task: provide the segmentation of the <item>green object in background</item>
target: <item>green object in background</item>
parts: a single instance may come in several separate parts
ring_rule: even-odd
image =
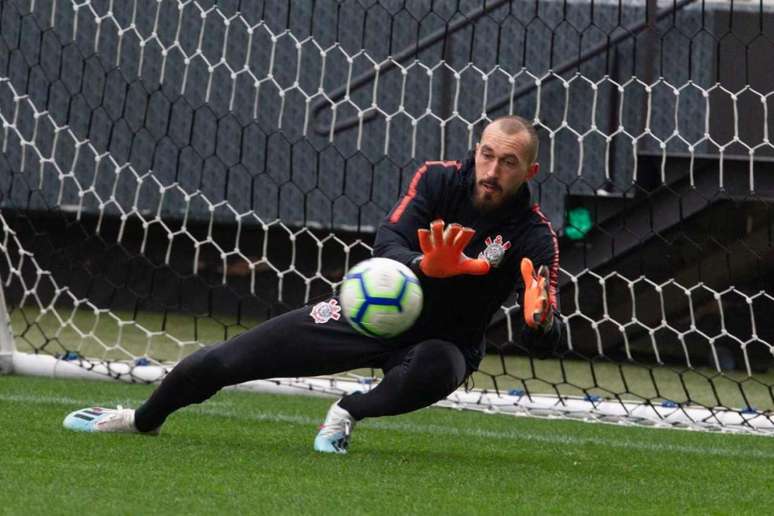
[[[572,240],[580,240],[589,232],[593,225],[591,215],[588,209],[584,207],[579,207],[568,211],[567,216],[567,222],[565,226],[565,235]]]

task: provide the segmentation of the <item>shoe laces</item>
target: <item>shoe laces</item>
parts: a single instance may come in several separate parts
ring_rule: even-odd
[[[104,418],[97,423],[101,428],[113,429],[118,428],[133,427],[133,422],[131,421],[132,411],[120,405],[118,405],[116,409],[108,409]]]
[[[337,406],[336,406],[333,413],[328,416],[325,421],[320,427],[320,435],[327,437],[332,437],[338,433],[343,433],[347,438],[352,434],[353,422],[351,418],[345,410]]]

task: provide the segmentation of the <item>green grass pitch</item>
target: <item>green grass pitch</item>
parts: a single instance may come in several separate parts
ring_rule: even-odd
[[[433,408],[402,416],[364,421],[356,430],[349,456],[326,456],[312,451],[312,441],[330,401],[316,398],[270,396],[224,391],[206,403],[174,414],[159,437],[72,433],[60,427],[64,414],[79,407],[99,404],[136,406],[152,391],[150,386],[0,376],[0,426],[3,438],[0,459],[0,514],[408,514],[450,514],[575,513],[600,514],[659,513],[765,513],[770,503],[774,470],[774,439],[760,436],[710,434],[479,414]]]

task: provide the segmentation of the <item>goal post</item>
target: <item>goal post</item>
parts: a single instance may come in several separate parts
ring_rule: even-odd
[[[712,1],[574,0],[466,2],[344,3],[333,9],[305,1],[267,7],[202,0],[0,2],[0,372],[153,383],[193,350],[234,336],[274,316],[336,293],[344,271],[371,255],[375,229],[408,186],[414,171],[425,160],[465,158],[486,122],[512,112],[533,120],[539,134],[541,171],[530,187],[559,235],[561,315],[567,329],[560,350],[529,350],[519,340],[522,318],[518,299],[509,298],[486,331],[487,355],[469,388],[457,391],[439,405],[480,411],[658,426],[763,433],[774,433],[774,252],[772,215],[774,147],[771,143],[773,80],[754,66],[774,53],[774,4],[766,0],[730,4]],[[336,396],[378,385],[379,371],[361,370],[331,377],[250,382],[243,389]]]
[[[13,339],[10,326],[10,320],[8,316],[8,311],[6,306],[4,293],[2,288],[0,288],[0,374],[8,374],[13,372],[13,354],[15,350]],[[2,278],[0,278],[0,285],[2,285]]]

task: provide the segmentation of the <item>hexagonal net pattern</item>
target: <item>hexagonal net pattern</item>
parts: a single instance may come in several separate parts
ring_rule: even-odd
[[[774,266],[772,209],[774,147],[770,141],[774,79],[765,64],[774,50],[774,1],[737,3],[690,0],[405,1],[389,0],[329,3],[185,0],[1,0],[0,9],[0,275],[8,319],[17,354],[56,357],[53,363],[131,381],[157,381],[171,366],[200,346],[229,338],[277,314],[334,294],[346,269],[371,255],[374,232],[424,160],[466,158],[487,122],[513,112],[532,120],[539,133],[541,171],[530,187],[561,239],[560,307],[567,331],[558,350],[533,350],[522,346],[520,301],[512,296],[493,320],[487,333],[488,355],[468,386],[441,404],[481,410],[732,431],[771,432],[774,428]],[[357,371],[333,378],[275,380],[273,384],[334,393],[368,388],[379,380],[377,371]]]

